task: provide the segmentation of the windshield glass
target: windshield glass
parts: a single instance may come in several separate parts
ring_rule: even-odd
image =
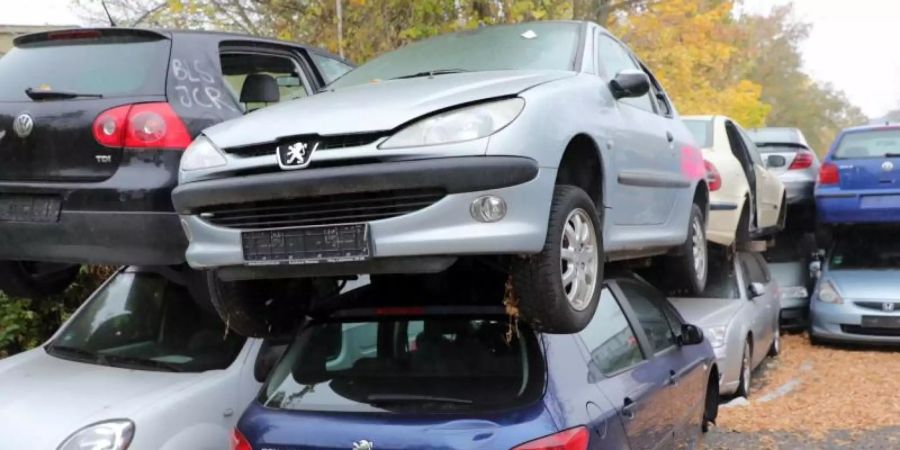
[[[900,270],[900,241],[896,237],[896,233],[867,231],[866,237],[854,236],[840,240],[836,243],[829,260],[829,270],[870,269],[874,270],[881,269],[889,269]]]
[[[834,152],[833,157],[836,159],[860,159],[871,158],[900,157],[900,129],[882,129],[878,130],[857,131],[844,134]]]
[[[574,70],[581,25],[574,23],[542,22],[488,27],[448,34],[409,44],[399,49],[376,58],[341,77],[330,86],[336,88],[368,83],[374,80],[387,80],[433,71],[482,71],[524,69],[545,70]]]
[[[26,89],[61,91],[110,97],[164,94],[165,79],[168,66],[169,41],[164,39],[149,39],[145,37],[125,36],[38,42],[14,48],[0,59],[0,101],[33,101],[25,93]]]
[[[694,137],[698,146],[702,148],[707,148],[712,147],[712,120],[703,120],[685,119],[683,122]]]
[[[240,352],[244,339],[226,331],[225,326],[216,314],[202,311],[184,288],[159,275],[145,272],[135,273],[120,272],[93,297],[86,306],[77,313],[47,348],[51,355],[105,365],[152,370],[198,372],[228,367]]]
[[[466,318],[434,316],[428,317],[321,323],[305,330],[291,346],[260,395],[260,402],[267,407],[296,410],[438,412],[484,410],[504,408],[534,400],[543,387],[542,359],[534,334],[521,327],[506,338],[511,325],[506,317]]]

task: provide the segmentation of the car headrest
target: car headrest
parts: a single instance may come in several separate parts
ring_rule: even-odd
[[[280,99],[279,87],[276,79],[270,75],[264,74],[249,74],[246,78],[243,84],[240,96],[240,102],[245,103],[277,103]]]

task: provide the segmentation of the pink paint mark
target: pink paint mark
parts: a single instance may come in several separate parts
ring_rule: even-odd
[[[681,148],[681,170],[682,174],[691,180],[697,180],[705,177],[706,173],[702,152],[697,148],[690,146],[685,146]]]

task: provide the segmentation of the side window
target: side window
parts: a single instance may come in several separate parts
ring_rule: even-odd
[[[607,79],[611,80],[620,72],[627,69],[638,70],[642,70],[637,64],[626,49],[620,44],[607,35],[600,33],[597,38],[597,55],[600,69],[605,72]],[[655,112],[654,108],[651,102],[650,93],[641,97],[620,99],[620,102],[651,112]]]
[[[318,68],[326,84],[330,83],[352,69],[353,67],[338,60],[311,52],[310,55],[312,59]]]
[[[656,78],[652,74],[645,66],[641,65],[641,69],[648,75],[651,83],[651,92],[657,105],[658,110],[663,116],[672,117],[674,112],[670,99],[667,96]]]
[[[743,141],[746,148],[747,148],[751,158],[755,164],[765,167],[765,165],[762,159],[758,149],[756,145],[743,129],[739,127],[736,127]]]
[[[307,96],[309,93],[298,63],[291,57],[279,55],[226,51],[220,55],[223,79],[230,92],[239,102],[247,112],[272,104]]]
[[[666,301],[662,295],[651,291],[643,286],[628,282],[622,282],[620,286],[637,317],[638,322],[646,334],[654,353],[665,350],[677,344],[677,339],[661,306],[661,302]]]
[[[579,335],[590,352],[589,372],[590,382],[598,381],[602,375],[610,375],[637,364],[644,359],[640,346],[626,317],[619,304],[608,289],[604,289],[601,293],[598,306],[593,318],[586,328],[581,331]]]

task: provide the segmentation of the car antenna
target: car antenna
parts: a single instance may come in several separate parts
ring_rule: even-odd
[[[104,0],[101,0],[101,4],[108,18],[111,27],[116,27],[117,25],[115,21],[111,15],[109,10]]]

